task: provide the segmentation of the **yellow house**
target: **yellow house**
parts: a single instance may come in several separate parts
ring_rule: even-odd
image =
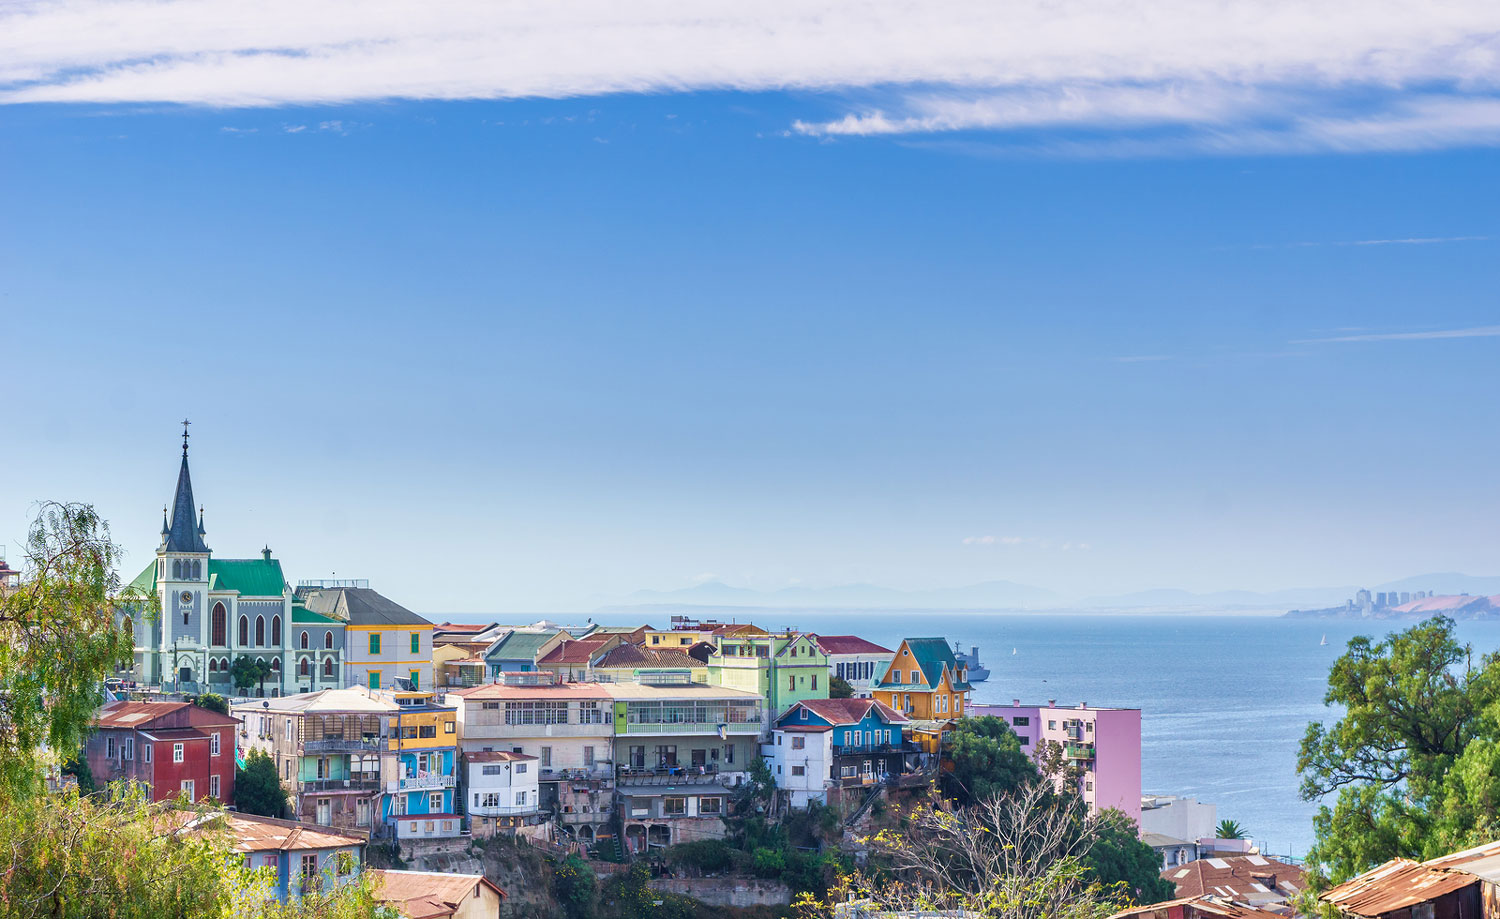
[[[434,627],[431,622],[367,587],[299,588],[298,599],[311,611],[342,620],[345,624],[344,685],[379,689],[392,687],[397,679],[408,680],[418,689],[434,686],[432,639]]]
[[[943,721],[963,716],[967,708],[967,695],[972,689],[967,680],[967,668],[959,664],[946,640],[942,638],[910,638],[902,641],[885,671],[871,688],[873,697],[915,720]]]

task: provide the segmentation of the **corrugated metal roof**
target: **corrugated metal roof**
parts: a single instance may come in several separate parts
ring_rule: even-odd
[[[1500,883],[1500,840],[1427,861],[1423,864],[1429,867],[1447,870],[1461,871],[1494,883]]]
[[[1235,919],[1286,919],[1283,915],[1270,912],[1230,900],[1211,897],[1188,897],[1153,904],[1130,907],[1112,915],[1109,919],[1126,919],[1132,917],[1168,916],[1174,908],[1183,908],[1185,913],[1194,912]]]
[[[1320,899],[1354,915],[1372,917],[1433,899],[1476,883],[1477,877],[1463,873],[1437,869],[1399,857],[1322,893]]]

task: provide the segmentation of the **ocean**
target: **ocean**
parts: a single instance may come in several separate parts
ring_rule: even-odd
[[[1295,758],[1308,722],[1336,720],[1338,712],[1323,705],[1328,669],[1352,636],[1384,634],[1412,623],[1294,620],[1271,616],[1215,615],[980,614],[927,611],[838,613],[745,610],[736,618],[768,628],[794,627],[829,634],[855,634],[892,648],[905,636],[943,636],[967,649],[977,644],[991,676],[975,686],[974,702],[1007,704],[1013,701],[1141,708],[1143,791],[1189,796],[1217,805],[1219,818],[1237,820],[1267,853],[1302,857],[1313,840],[1312,819],[1319,804],[1301,800]],[[1459,622],[1459,635],[1479,653],[1500,649],[1500,622]],[[637,624],[644,619],[664,628],[668,615],[608,613],[594,617],[607,624]],[[462,621],[517,621],[514,614],[503,617],[462,616]],[[718,618],[730,618],[729,610],[715,610]],[[553,616],[568,623],[584,618]]]

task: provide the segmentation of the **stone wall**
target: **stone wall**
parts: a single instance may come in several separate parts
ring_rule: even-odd
[[[761,879],[699,878],[657,878],[649,882],[652,889],[681,894],[697,899],[711,906],[728,907],[787,906],[791,901],[791,889],[781,881]]]

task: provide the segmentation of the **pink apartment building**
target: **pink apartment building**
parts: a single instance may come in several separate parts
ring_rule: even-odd
[[[1076,707],[1058,708],[1052,700],[1045,705],[1023,705],[1016,699],[1011,705],[971,704],[969,713],[971,717],[992,716],[1004,719],[1019,737],[1023,748],[1035,756],[1045,740],[1061,745],[1066,759],[1083,769],[1079,791],[1092,812],[1112,808],[1122,811],[1138,824],[1141,816],[1141,712],[1137,709],[1091,708],[1080,702]]]

